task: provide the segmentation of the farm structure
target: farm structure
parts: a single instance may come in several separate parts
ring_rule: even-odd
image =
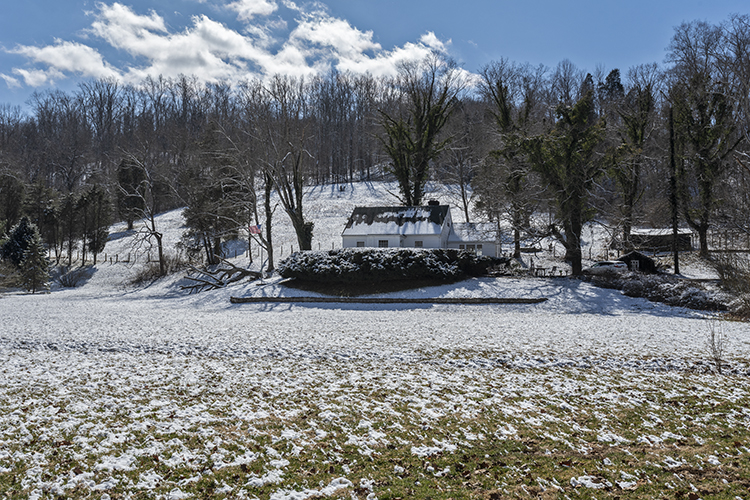
[[[670,228],[666,229],[656,228],[633,228],[630,234],[630,242],[633,248],[643,250],[659,252],[660,251],[671,251],[673,242],[673,230]],[[679,251],[689,251],[693,248],[692,243],[693,233],[688,229],[679,229],[677,234],[678,248]],[[622,242],[618,241],[615,246],[622,245]]]
[[[658,270],[656,262],[651,258],[637,251],[633,251],[623,256],[617,260],[627,263],[628,267],[631,271],[638,271],[646,273],[656,273]]]
[[[432,248],[452,248],[472,251],[478,254],[495,256],[499,247],[497,233],[489,224],[453,223],[450,207],[431,201],[427,206],[409,207],[396,206],[382,207],[356,207],[349,218],[342,234],[342,244],[343,248],[360,247],[373,247],[388,248],[395,247]]]

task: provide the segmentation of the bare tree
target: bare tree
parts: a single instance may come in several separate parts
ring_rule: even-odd
[[[734,106],[723,82],[717,82],[707,73],[696,73],[688,80],[679,82],[673,87],[672,97],[674,108],[676,130],[682,153],[681,160],[678,164],[678,178],[684,217],[687,222],[699,235],[701,257],[709,257],[708,232],[717,201],[715,191],[717,184],[729,166],[728,156],[739,144],[745,138],[737,133]]]
[[[297,238],[300,250],[311,250],[314,223],[306,219],[303,207],[304,190],[308,171],[307,164],[313,158],[307,146],[311,138],[307,89],[304,80],[278,76],[254,95],[260,102],[258,108],[260,114],[255,124],[254,134],[261,148],[259,158],[268,180],[271,180],[283,207],[292,222]]]
[[[612,170],[612,174],[616,182],[620,196],[620,217],[622,228],[622,243],[625,248],[630,248],[630,234],[635,221],[636,206],[643,194],[642,173],[649,158],[649,148],[657,123],[655,117],[656,105],[656,93],[658,82],[656,65],[633,67],[628,74],[627,92],[614,108],[621,121],[616,129],[619,141],[615,154],[615,164]]]
[[[568,59],[564,59],[556,67],[551,76],[551,90],[554,100],[566,106],[571,106],[583,96],[580,93],[586,73],[575,66],[573,62]]]
[[[135,153],[125,152],[126,159],[133,167],[142,170],[142,180],[136,189],[128,190],[128,186],[119,186],[120,190],[125,191],[126,196],[140,199],[139,203],[135,204],[135,209],[144,224],[138,229],[139,237],[135,241],[138,246],[147,245],[151,248],[155,244],[157,249],[159,266],[159,275],[164,276],[167,271],[163,240],[163,234],[158,228],[156,222],[156,216],[159,212],[159,204],[160,192],[171,189],[164,179],[159,177],[157,166],[146,149],[138,157]]]
[[[428,177],[430,164],[449,142],[448,138],[440,138],[440,133],[458,102],[458,98],[465,85],[462,74],[453,62],[445,60],[435,53],[421,62],[402,65],[395,84],[404,104],[404,115],[398,116],[390,114],[381,109],[382,120],[381,124],[385,134],[381,139],[386,152],[391,160],[390,170],[398,180],[402,203],[408,206],[421,205],[424,194],[424,187]]]
[[[520,258],[522,232],[529,228],[531,215],[539,200],[539,193],[531,194],[532,186],[529,182],[532,169],[523,145],[533,131],[537,131],[540,121],[544,69],[517,65],[503,59],[482,68],[480,90],[489,104],[497,135],[497,146],[484,160],[479,178],[478,187],[481,208],[499,217],[507,218],[513,230],[514,248],[513,257]]]
[[[70,96],[61,91],[44,93],[35,93],[32,97],[37,129],[40,139],[39,164],[49,184],[56,186],[67,192],[73,192],[79,185],[86,173],[91,139],[90,129],[86,119],[81,99],[74,96]]]

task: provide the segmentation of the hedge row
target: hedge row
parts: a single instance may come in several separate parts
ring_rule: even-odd
[[[346,248],[334,250],[298,252],[280,262],[277,269],[282,277],[309,281],[346,283],[365,282],[377,282],[401,280],[434,280],[451,281],[467,276],[477,276],[486,273],[488,267],[497,263],[497,260],[486,256],[477,256],[469,252],[450,249],[420,249],[406,248],[390,249],[362,248]]]

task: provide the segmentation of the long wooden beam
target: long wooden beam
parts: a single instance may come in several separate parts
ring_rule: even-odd
[[[249,303],[344,303],[367,304],[535,304],[543,302],[548,298],[457,298],[449,297],[427,298],[377,298],[345,297],[230,297],[230,302],[234,304]]]

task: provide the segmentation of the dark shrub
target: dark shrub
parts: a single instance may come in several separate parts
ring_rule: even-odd
[[[356,282],[376,282],[402,280],[454,280],[466,276],[477,276],[485,273],[489,267],[495,263],[494,259],[487,257],[480,257],[468,252],[451,249],[422,249],[402,248],[396,249],[354,248],[336,249],[338,250],[298,252],[280,262],[277,269],[282,277],[311,281],[349,283]]]

